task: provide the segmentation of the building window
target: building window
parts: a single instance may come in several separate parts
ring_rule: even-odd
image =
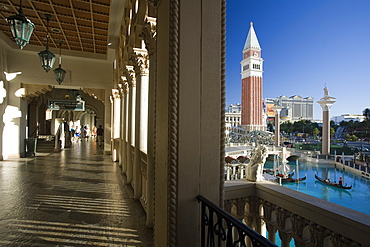
[[[257,69],[260,70],[261,69],[261,65],[257,64],[253,64],[253,69]]]

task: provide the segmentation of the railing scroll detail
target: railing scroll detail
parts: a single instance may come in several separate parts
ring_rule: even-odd
[[[217,246],[224,246],[228,247],[237,246],[246,247],[249,240],[252,244],[252,246],[260,246],[275,247],[277,246],[261,235],[250,228],[242,222],[235,218],[213,203],[204,197],[200,195],[197,198],[201,205],[201,246],[208,246],[212,247]]]

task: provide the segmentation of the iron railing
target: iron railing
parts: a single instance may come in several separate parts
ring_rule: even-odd
[[[246,247],[249,241],[254,246],[278,247],[276,245],[238,220],[204,197],[200,195],[196,197],[201,204],[201,247],[214,247],[219,246],[233,247],[235,246]]]

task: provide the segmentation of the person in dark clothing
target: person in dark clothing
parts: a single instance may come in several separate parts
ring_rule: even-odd
[[[99,124],[99,128],[97,128],[97,137],[98,145],[101,146],[103,141],[103,137],[104,131],[101,124],[100,126]]]
[[[343,180],[341,176],[339,179],[339,185],[342,186],[343,184]]]

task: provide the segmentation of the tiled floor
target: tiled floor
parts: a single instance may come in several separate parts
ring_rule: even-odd
[[[45,154],[39,154],[35,157],[9,160],[0,162],[0,246],[143,246],[147,247],[152,246],[153,236],[152,230],[145,227],[145,214],[139,202],[133,199],[132,188],[125,183],[125,178],[121,173],[117,163],[111,162],[109,155],[103,155],[103,149],[97,146],[95,141],[91,140],[77,143],[72,147],[59,153]]]

